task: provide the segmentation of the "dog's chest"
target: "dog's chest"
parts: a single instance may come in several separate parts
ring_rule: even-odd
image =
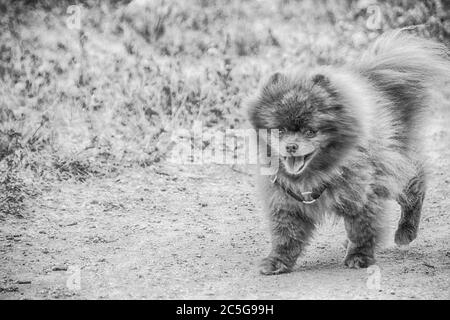
[[[301,213],[316,221],[322,219],[327,214],[333,212],[334,197],[334,193],[330,190],[324,190],[318,199],[312,203],[303,203],[294,198],[280,187],[272,183],[268,183],[265,188],[265,192],[263,194],[264,199],[266,200],[270,210],[272,213],[282,210]],[[295,193],[300,193],[302,192],[299,187],[294,187],[290,186],[290,189]]]

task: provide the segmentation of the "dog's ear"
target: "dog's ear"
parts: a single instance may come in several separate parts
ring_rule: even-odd
[[[269,79],[268,83],[271,84],[276,84],[282,81],[285,77],[282,73],[278,72],[272,74]]]
[[[330,80],[325,75],[318,73],[320,74],[316,74],[312,77],[312,81],[314,85],[318,85],[328,87],[330,84]]]
[[[331,81],[326,75],[319,73],[314,75],[311,79],[312,83],[312,87],[316,87],[315,86],[319,87],[327,92],[332,96],[337,97],[338,93],[336,89],[333,85]]]
[[[278,93],[288,82],[288,79],[286,75],[280,72],[276,72],[262,82],[261,91],[262,96],[270,97],[274,94]]]
[[[282,83],[286,82],[287,78],[285,75],[280,72],[275,72],[277,73],[272,74],[265,83],[265,87],[282,84]]]

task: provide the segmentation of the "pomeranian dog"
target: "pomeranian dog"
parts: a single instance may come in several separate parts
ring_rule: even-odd
[[[259,175],[262,196],[270,221],[272,240],[272,251],[260,264],[260,273],[268,275],[290,272],[313,234],[315,228],[327,213],[333,213],[343,218],[347,235],[345,265],[351,268],[363,268],[375,263],[375,250],[385,232],[385,202],[390,199],[395,199],[401,207],[401,216],[395,236],[396,245],[406,245],[416,238],[425,194],[425,181],[424,166],[418,151],[420,116],[427,107],[432,94],[430,90],[450,79],[449,52],[445,46],[431,40],[423,39],[400,30],[382,35],[357,62],[339,67],[320,67],[295,73],[275,73],[264,82],[257,95],[248,102],[249,120],[255,129],[266,129],[278,132],[278,139],[264,140],[269,150],[279,163],[278,170],[272,175]]]

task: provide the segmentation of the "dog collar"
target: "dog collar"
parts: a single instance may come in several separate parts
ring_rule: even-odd
[[[281,183],[278,179],[278,175],[276,173],[271,181],[272,183],[277,185],[290,196],[296,200],[305,204],[312,204],[316,202],[327,188],[327,185],[323,185],[319,188],[315,189],[312,191],[297,193],[293,191],[288,187]]]

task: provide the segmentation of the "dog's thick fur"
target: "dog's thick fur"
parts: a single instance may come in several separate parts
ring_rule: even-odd
[[[280,129],[280,149],[271,151],[279,156],[280,166],[276,175],[279,184],[270,182],[275,177],[260,175],[262,196],[269,214],[272,234],[272,251],[261,263],[260,272],[264,274],[276,274],[290,271],[310,239],[316,226],[328,212],[343,217],[348,238],[347,252],[344,263],[352,268],[367,267],[375,262],[375,249],[381,238],[385,227],[385,212],[384,203],[389,199],[397,199],[402,212],[395,238],[397,245],[405,245],[416,239],[425,191],[425,174],[417,146],[420,116],[427,107],[431,96],[430,90],[450,79],[450,67],[448,51],[444,45],[407,34],[402,30],[382,35],[356,63],[340,67],[322,67],[292,74],[276,73],[264,82],[257,96],[248,102],[249,118],[255,129]],[[284,185],[295,193],[310,191],[325,185],[326,189],[314,204],[305,204],[294,199],[280,185]],[[300,156],[290,159],[282,147],[293,142],[300,150]]]

